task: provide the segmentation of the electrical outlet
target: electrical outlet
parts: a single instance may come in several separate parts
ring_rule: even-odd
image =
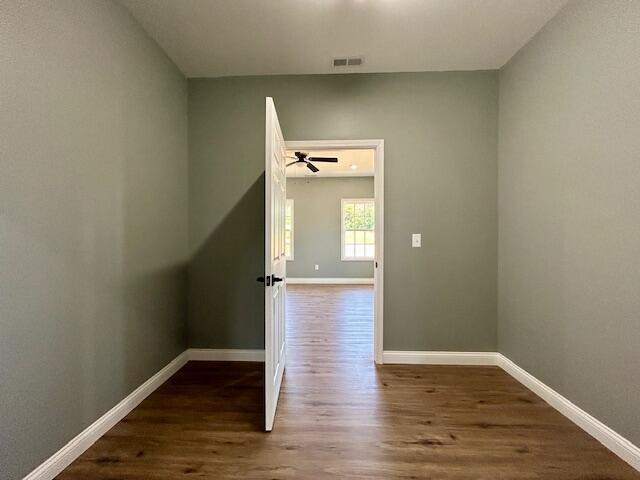
[[[319,270],[319,265],[317,264],[315,264],[315,269],[316,271]]]
[[[416,233],[412,234],[412,247],[415,248],[420,248],[421,246],[421,234],[419,233]]]

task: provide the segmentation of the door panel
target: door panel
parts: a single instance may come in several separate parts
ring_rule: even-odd
[[[286,152],[285,145],[272,98],[266,98],[265,166],[265,430],[272,431],[282,379],[284,373],[286,356],[285,317],[286,293],[285,224],[286,194]]]

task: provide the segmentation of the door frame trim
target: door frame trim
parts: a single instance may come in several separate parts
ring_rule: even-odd
[[[384,261],[384,139],[366,139],[364,140],[317,140],[295,141],[285,141],[287,149],[314,150],[368,149],[374,149],[374,191],[376,226],[375,236],[376,246],[376,256],[377,268],[374,268],[374,359],[377,364],[383,364],[383,313]]]

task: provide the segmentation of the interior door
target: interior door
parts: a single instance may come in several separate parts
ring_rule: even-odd
[[[265,184],[265,387],[265,431],[272,431],[285,366],[286,354],[285,321],[286,271],[285,244],[286,175],[286,154],[285,145],[272,97],[266,99]]]

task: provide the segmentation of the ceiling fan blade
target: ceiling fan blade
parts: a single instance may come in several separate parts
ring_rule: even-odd
[[[338,162],[338,158],[332,157],[309,157],[306,159],[310,161],[321,162],[327,162],[336,163]]]
[[[312,164],[308,162],[306,162],[307,168],[308,168],[314,173],[316,173],[320,170]]]
[[[288,167],[295,164],[303,162],[301,160],[297,160],[288,164],[286,164],[286,167]]]

